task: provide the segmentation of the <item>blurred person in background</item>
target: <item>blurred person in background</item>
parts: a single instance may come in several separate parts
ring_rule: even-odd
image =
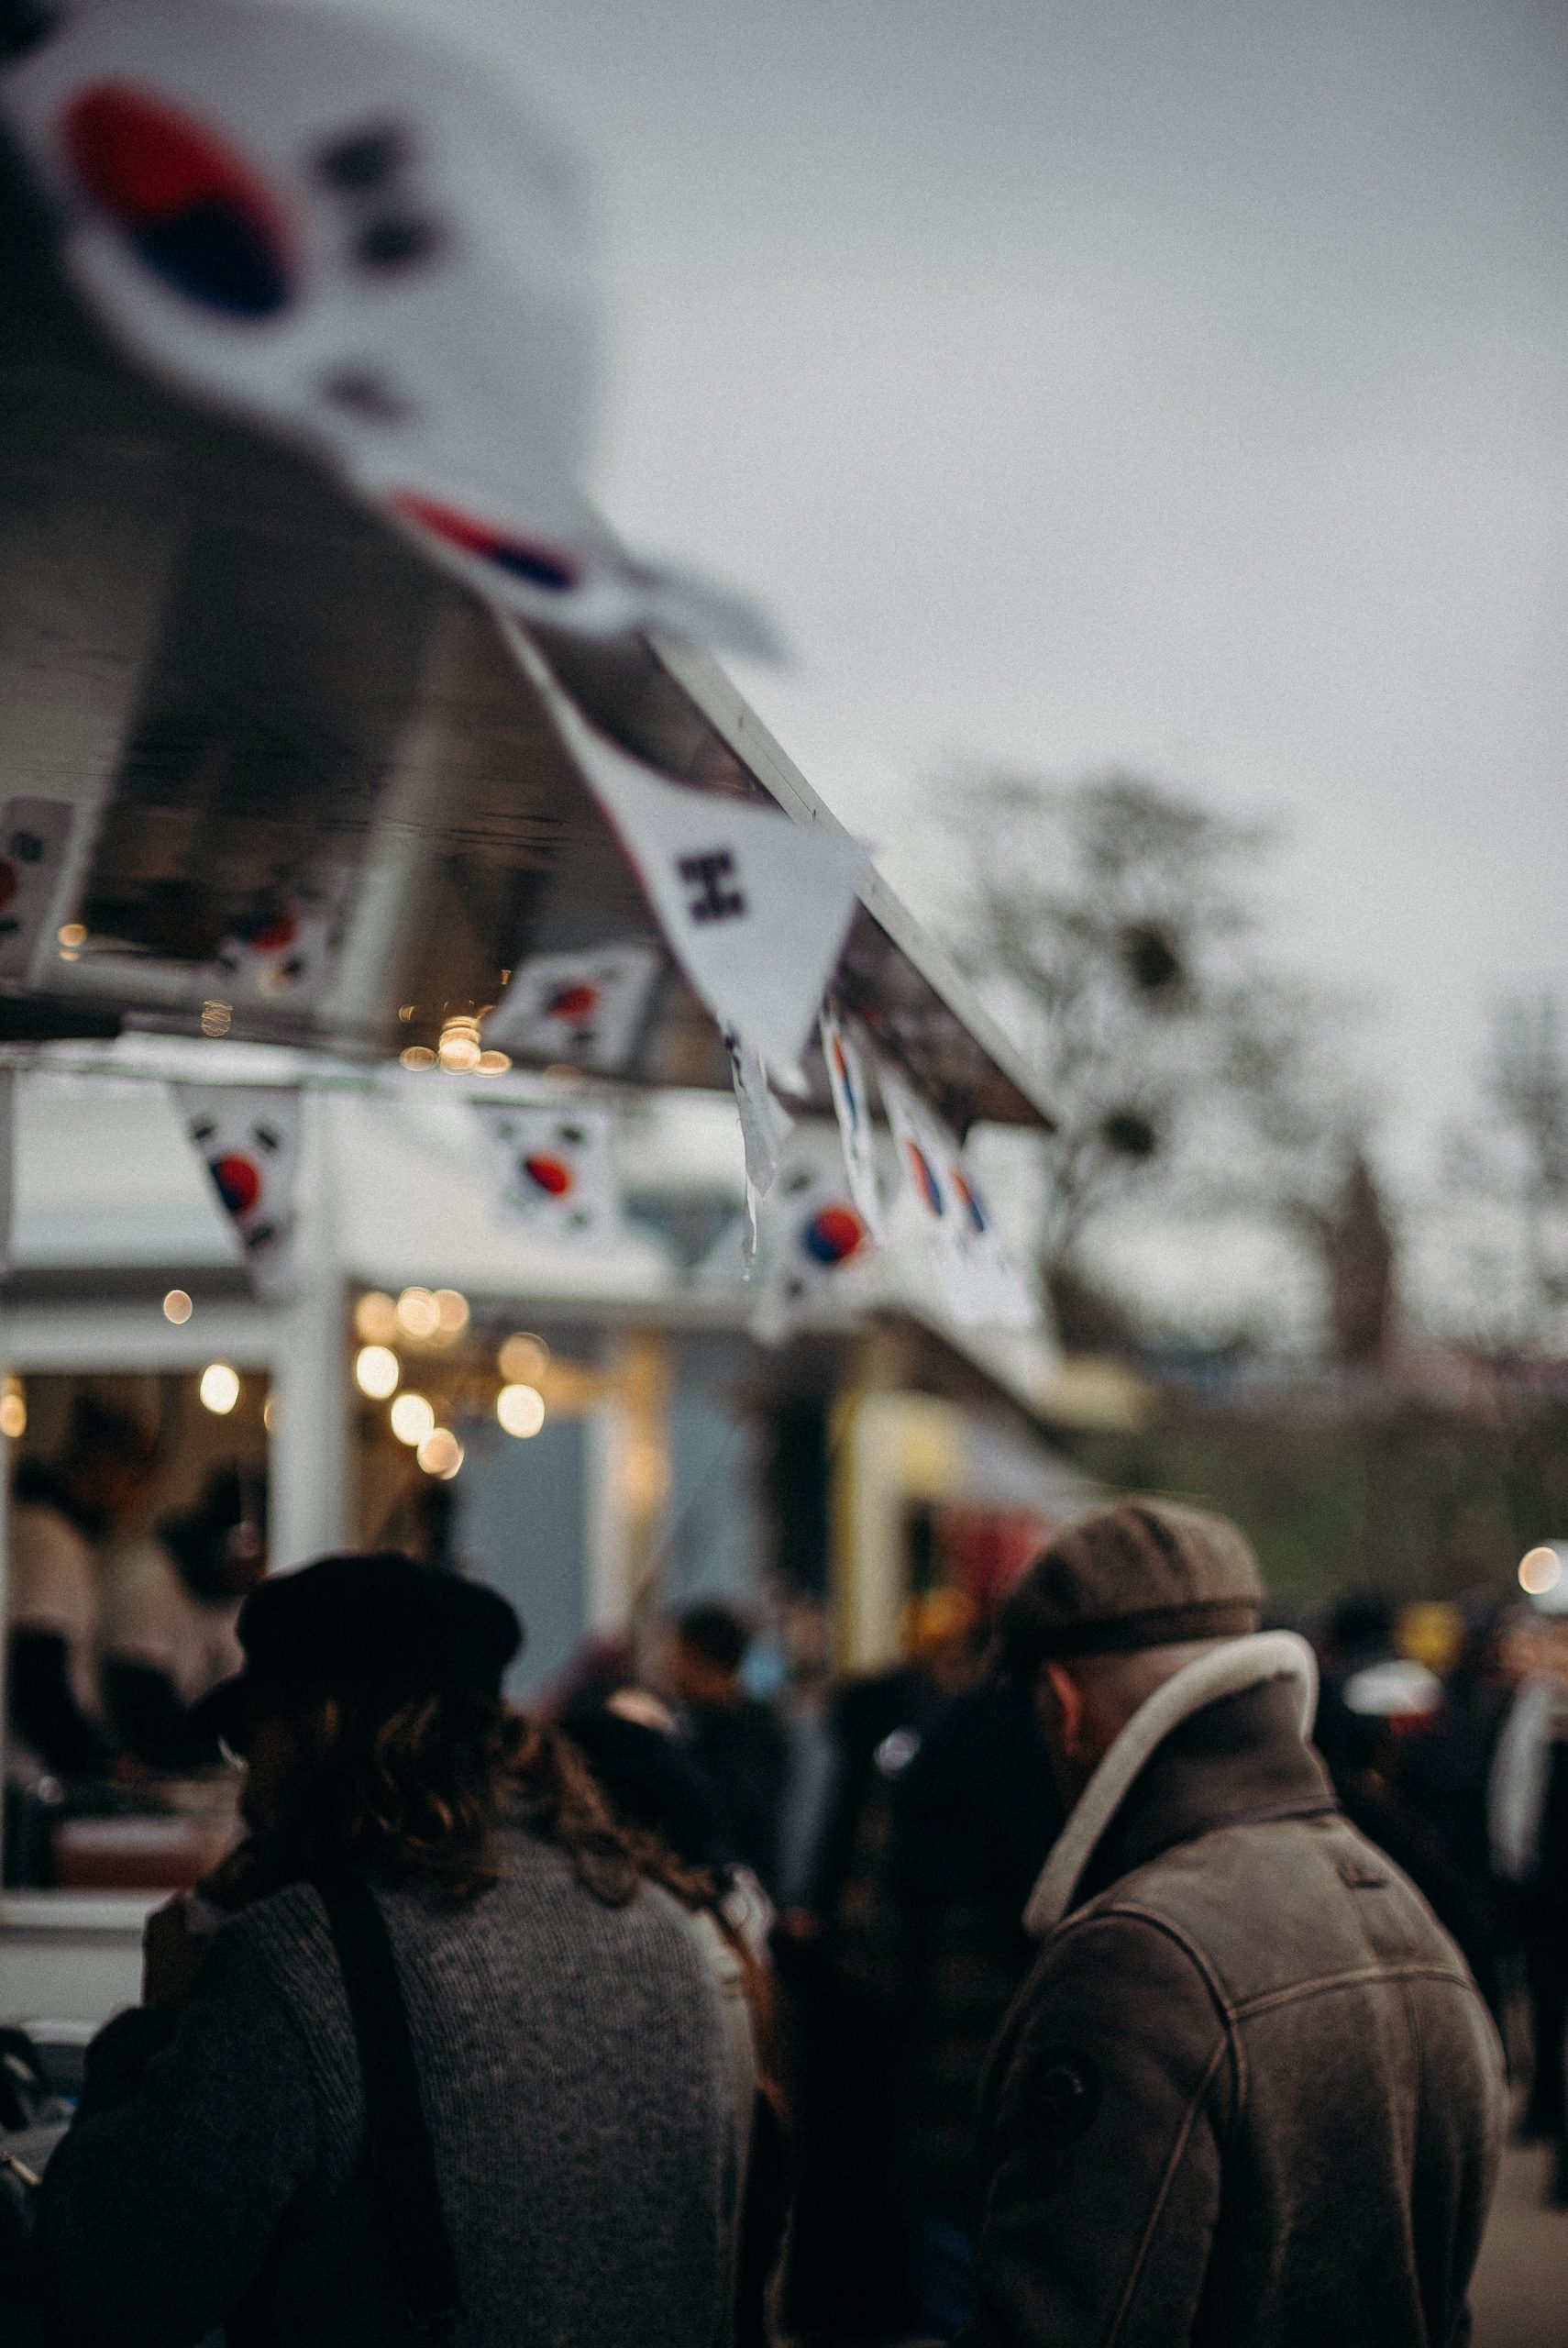
[[[193,1509],[166,1522],[142,1539],[111,1554],[105,1566],[99,1637],[105,1711],[117,1744],[142,1767],[174,1774],[218,1757],[210,1742],[191,1726],[191,1707],[243,1665],[236,1627],[242,1600],[265,1572],[265,1498],[263,1479],[227,1467],[212,1475]]]
[[[1489,1785],[1489,1818],[1494,1861],[1498,1875],[1510,1888],[1524,1960],[1530,2029],[1530,2081],[1519,2132],[1525,2142],[1545,2142],[1552,2150],[1547,2198],[1557,2207],[1568,2207],[1568,1573],[1540,1599],[1515,1643],[1524,1672],[1498,1739]]]
[[[1308,1735],[1316,1676],[1311,1651],[1291,1634],[1260,1634],[1264,1592],[1255,1559],[1238,1528],[1200,1510],[1154,1498],[1120,1502],[1058,1534],[1006,1601],[1001,1635],[1011,1672],[1032,1692],[1070,1812],[1025,1910],[1042,1947],[990,2059],[983,2096],[976,2316],[958,2336],[967,2348],[1077,2348],[1092,2340],[1141,2348],[1231,2338],[1266,2348],[1328,2340],[1342,2348],[1458,2342],[1468,2337],[1465,2298],[1500,2159],[1505,2092],[1497,2038],[1463,1960],[1411,1884],[1345,1822]]]
[[[89,2049],[79,2113],[46,2175],[38,2235],[52,2340],[63,2348],[199,2340],[218,2325],[235,2348],[378,2348],[420,2326],[482,2348],[598,2348],[613,2340],[685,2348],[729,2331],[740,2163],[737,2088],[718,1984],[679,1870],[628,1844],[557,1732],[506,1711],[500,1689],[522,1628],[499,1594],[394,1554],[333,1557],[260,1584],[241,1609],[245,1671],[208,1697],[207,1715],[248,1762],[243,1806],[250,1837],[202,1889],[149,1924],[147,2004],[113,2021]]]
[[[752,1639],[751,1628],[736,1609],[717,1600],[697,1600],[667,1616],[656,1634],[648,1675],[654,1689],[674,1707],[691,1757],[709,1782],[717,1803],[723,1836],[729,1855],[753,1871],[771,1899],[778,1887],[780,1830],[790,1759],[788,1740],[773,1708],[749,1695],[740,1677]]]
[[[45,1773],[66,1778],[104,1773],[113,1764],[114,1742],[104,1722],[99,1665],[103,1550],[146,1494],[155,1470],[156,1437],[136,1416],[85,1392],[75,1397],[64,1454],[53,1467],[25,1459],[15,1475],[7,1532],[6,1614],[8,1719],[7,1775],[26,1783]]]
[[[900,1624],[906,1659],[889,1669],[844,1681],[827,1709],[831,1769],[816,1844],[798,1903],[781,1914],[774,1940],[792,2056],[790,2086],[796,2117],[799,2180],[785,2280],[785,2328],[804,2337],[899,2339],[921,2321],[907,2196],[900,2182],[897,2137],[902,2078],[903,1952],[900,1923],[878,1891],[896,1786],[946,1703],[976,1682],[984,1641],[974,1603],[964,1591],[944,1587],[909,1600]]]

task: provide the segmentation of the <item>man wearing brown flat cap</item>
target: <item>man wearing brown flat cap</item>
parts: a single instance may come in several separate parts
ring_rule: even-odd
[[[1460,1955],[1411,1884],[1344,1822],[1309,1738],[1317,1687],[1311,1650],[1291,1634],[1261,1634],[1264,1585],[1244,1536],[1215,1515],[1164,1501],[1137,1499],[1103,1511],[1060,1534],[1021,1579],[1003,1614],[1009,1667],[1033,1687],[1051,1753],[1074,1809],[1031,1898],[1025,1922],[1043,1945],[991,2056],[982,2102],[976,2315],[958,2337],[966,2348],[1459,2348],[1470,2334],[1465,2296],[1496,2173],[1505,2118],[1501,2054],[1487,2012]]]

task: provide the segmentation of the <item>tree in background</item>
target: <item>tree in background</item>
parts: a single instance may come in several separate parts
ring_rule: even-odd
[[[1386,1350],[1394,1306],[1394,1237],[1366,1153],[1367,1108],[1331,1051],[1334,1012],[1319,991],[1279,968],[1268,953],[1260,906],[1261,866],[1270,835],[1137,776],[1117,773],[1064,785],[1020,775],[966,776],[948,803],[960,878],[952,929],[956,955],[1034,1060],[1059,1125],[1043,1156],[1039,1256],[1066,1342],[1091,1346],[1131,1333],[1107,1276],[1103,1235],[1129,1203],[1198,1221],[1264,1224],[1308,1245],[1323,1276],[1326,1320],[1335,1357],[1353,1366],[1375,1364]]]
[[[1447,1189],[1460,1253],[1468,1268],[1468,1291],[1458,1308],[1469,1325],[1464,1332],[1493,1356],[1568,1349],[1568,1024],[1558,998],[1544,992],[1532,998],[1507,998],[1494,1006],[1480,1075],[1483,1116],[1449,1135]]]

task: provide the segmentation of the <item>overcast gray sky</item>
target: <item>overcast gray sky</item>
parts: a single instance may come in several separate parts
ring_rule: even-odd
[[[1232,6],[1210,0],[463,0],[584,156],[596,192],[611,301],[612,371],[596,492],[632,542],[693,559],[762,595],[795,649],[786,672],[742,671],[744,687],[839,814],[882,844],[886,869],[920,907],[939,888],[914,821],[921,781],[956,755],[1073,771],[1125,761],[1288,827],[1277,900],[1280,948],[1374,999],[1366,1053],[1395,1102],[1391,1154],[1418,1172],[1440,1122],[1467,1100],[1488,996],[1568,979],[1568,12],[1543,0]]]

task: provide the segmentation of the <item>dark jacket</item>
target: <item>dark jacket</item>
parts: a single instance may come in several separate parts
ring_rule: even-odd
[[[700,2348],[727,2330],[727,2247],[738,2178],[734,2097],[718,1992],[693,1922],[660,1889],[646,1884],[627,1908],[606,1907],[586,1891],[559,1850],[522,1833],[507,1838],[503,1878],[468,1905],[436,1905],[402,1893],[384,1897],[466,2314],[464,2348],[602,2348],[611,2341]],[[50,2165],[39,2240],[54,2342],[89,2348],[191,2348],[221,2323],[230,2348],[383,2348],[405,2335],[396,2270],[370,2188],[360,2074],[345,1994],[318,1893],[301,1884],[259,1901],[221,1926],[167,2045],[143,2064],[127,2043],[167,2019],[140,2009],[108,2025],[90,2054],[79,2117]]]
[[[1465,2296],[1496,2176],[1505,2117],[1501,2056],[1490,2021],[1463,1959],[1411,1884],[1339,1815],[1322,1766],[1300,1738],[1296,1689],[1277,1678],[1195,1708],[1152,1752],[1104,1829],[1007,2022],[988,2072],[981,2122],[985,2195],[978,2254],[979,2313],[961,2336],[966,2348],[1453,2348],[1468,2337]]]

